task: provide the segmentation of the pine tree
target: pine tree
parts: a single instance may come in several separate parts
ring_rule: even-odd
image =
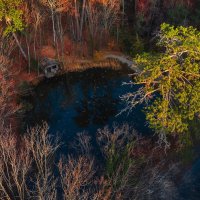
[[[128,102],[131,107],[134,107],[137,103],[149,102],[148,106],[146,106],[146,117],[149,122],[150,126],[160,133],[163,132],[166,134],[175,133],[182,133],[187,132],[190,123],[200,111],[200,32],[196,29],[192,27],[182,27],[184,26],[175,27],[165,23],[161,25],[161,29],[159,35],[158,34],[159,40],[157,44],[162,50],[162,53],[149,54],[145,53],[137,56],[136,61],[138,66],[145,69],[135,77],[135,84],[140,85],[140,89],[135,93],[124,96],[132,100]]]

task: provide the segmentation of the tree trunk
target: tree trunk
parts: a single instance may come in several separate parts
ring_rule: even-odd
[[[81,41],[82,40],[83,26],[85,14],[86,0],[83,0],[82,11],[81,17],[80,28],[79,40]]]
[[[12,33],[13,36],[22,54],[25,59],[26,60],[27,60],[27,56],[20,43],[18,39],[16,34],[14,33]]]
[[[31,68],[30,55],[30,51],[29,42],[26,34],[26,43],[27,47],[28,59],[28,71],[29,75],[31,72]]]
[[[53,40],[55,47],[56,45],[56,35],[55,26],[55,22],[54,11],[52,7],[51,9],[51,15],[52,19],[53,31]]]

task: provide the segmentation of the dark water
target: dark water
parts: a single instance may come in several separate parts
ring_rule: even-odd
[[[129,75],[132,71],[117,71],[97,69],[93,69],[80,73],[70,73],[63,76],[52,79],[47,79],[40,83],[33,91],[32,95],[26,98],[25,100],[32,104],[33,108],[30,112],[26,113],[26,125],[31,126],[42,123],[40,121],[46,121],[49,125],[51,134],[58,134],[62,141],[66,144],[71,143],[77,133],[85,131],[94,138],[96,133],[97,129],[102,128],[107,125],[111,127],[114,124],[121,125],[119,124],[127,123],[134,127],[139,132],[147,135],[151,134],[151,130],[146,126],[144,113],[141,111],[141,107],[137,107],[134,111],[129,114],[125,113],[118,115],[121,110],[125,108],[125,103],[121,101],[120,96],[127,93],[135,90],[135,88],[130,85],[123,85],[123,83],[131,81],[131,77]]]
[[[30,112],[26,113],[25,120],[25,126],[33,126],[42,122],[45,121],[49,124],[51,134],[58,135],[65,146],[61,151],[69,151],[70,144],[72,143],[75,138],[77,133],[85,131],[93,138],[93,143],[95,146],[95,136],[97,129],[102,128],[107,125],[111,127],[115,124],[121,125],[119,124],[127,123],[134,127],[138,132],[144,135],[151,135],[152,131],[148,127],[145,121],[145,117],[141,106],[139,106],[129,114],[125,113],[118,115],[121,110],[125,107],[125,103],[121,101],[120,96],[129,92],[135,91],[137,89],[129,85],[123,85],[123,83],[131,81],[130,71],[116,71],[97,69],[93,69],[80,73],[70,73],[63,76],[51,79],[47,79],[43,81],[33,90],[32,94],[23,100],[32,104],[33,108]],[[176,189],[177,193],[172,199],[196,200],[200,198],[200,156],[197,156],[197,158],[183,174],[179,177],[180,181]]]

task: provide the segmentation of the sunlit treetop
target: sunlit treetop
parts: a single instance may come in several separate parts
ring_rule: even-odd
[[[140,89],[135,93],[126,95],[125,98],[129,98],[129,106],[132,107],[139,103],[147,102],[149,103],[146,107],[146,117],[149,122],[150,126],[160,133],[170,134],[171,133],[182,133],[187,132],[190,123],[200,112],[200,32],[196,29],[192,27],[175,27],[168,24],[162,24],[161,29],[158,35],[158,41],[157,45],[162,48],[162,53],[152,54],[146,54],[146,53],[137,56],[136,61],[139,67],[144,68],[144,70],[135,78],[136,84],[141,85]]]
[[[22,2],[22,0],[0,0],[0,20],[2,23],[6,25],[4,31],[4,35],[7,35],[14,32],[18,31],[22,31],[24,27],[23,25],[22,14],[23,14],[21,9],[19,8]]]

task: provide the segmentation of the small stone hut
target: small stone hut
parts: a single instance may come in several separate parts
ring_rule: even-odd
[[[58,74],[61,70],[61,64],[56,60],[49,58],[45,58],[43,59],[42,59],[40,63],[40,67],[42,70],[44,74],[47,78],[51,78]]]

